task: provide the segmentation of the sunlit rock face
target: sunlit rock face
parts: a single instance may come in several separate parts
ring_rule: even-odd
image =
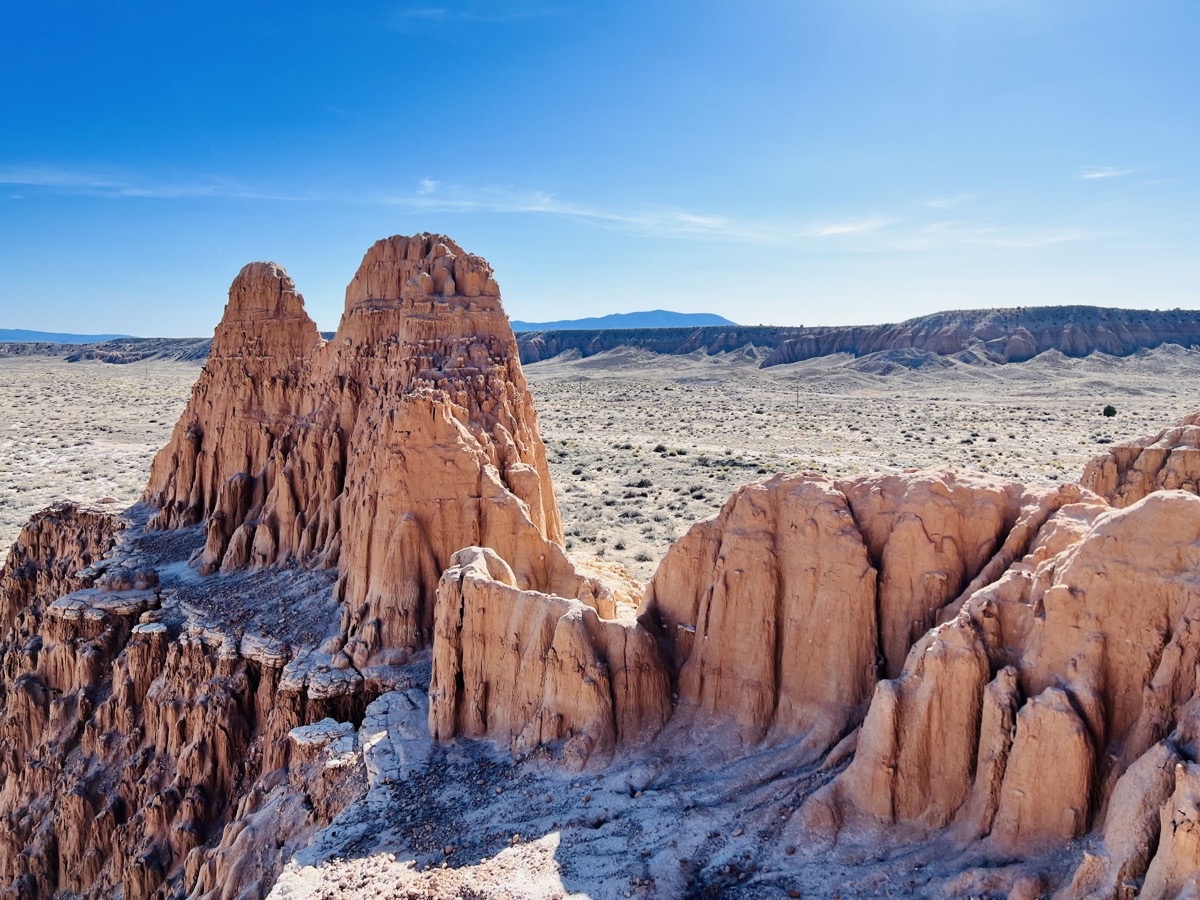
[[[336,337],[324,343],[287,274],[271,263],[250,263],[235,280],[208,362],[168,446],[155,458],[145,499],[160,509],[151,527],[178,528],[204,522],[208,537],[199,561],[202,573],[258,568],[289,560],[338,568],[352,654],[361,665],[384,648],[425,646],[431,637],[437,579],[455,551],[477,543],[493,547],[511,563],[522,587],[571,592],[579,585],[561,550],[562,526],[532,403],[489,265],[443,236],[425,234],[381,240],[370,249],[346,291],[346,308]]]
[[[1029,876],[1040,885],[1047,852],[1092,832],[1098,852],[1083,857],[1063,887],[1068,896],[1112,896],[1143,879],[1152,896],[1174,896],[1195,880],[1194,848],[1186,836],[1195,817],[1195,755],[1200,744],[1200,710],[1195,701],[1200,650],[1200,497],[1191,491],[1151,489],[1134,502],[1116,507],[1081,485],[1047,490],[946,469],[835,480],[817,476],[781,476],[737,490],[718,515],[695,525],[667,552],[639,609],[638,628],[653,636],[675,703],[657,738],[679,753],[700,735],[732,735],[743,755],[788,743],[798,762],[845,768],[807,798],[788,833],[795,842],[869,839],[887,845],[949,839],[985,860],[1030,860]],[[457,623],[471,620],[471,605],[512,611],[519,602],[506,574],[478,556],[444,587]],[[491,730],[461,714],[431,717],[437,733],[489,734],[506,742],[545,712],[540,697],[505,689],[489,699],[485,720],[507,723]],[[435,651],[450,653],[469,699],[482,685],[454,642],[471,631],[438,630]],[[586,661],[574,667],[576,687],[539,671],[533,685],[553,684],[553,696],[574,696],[596,681]],[[1185,458],[1193,442],[1188,424],[1151,441],[1166,459]],[[642,700],[639,713],[656,716],[655,691],[617,693]],[[555,632],[546,630],[538,659],[557,660]],[[614,729],[579,728],[607,749]],[[436,679],[430,701],[444,709],[444,684]]]
[[[1195,493],[1200,492],[1200,414],[1192,414],[1175,426],[1164,430],[1153,436],[1111,446],[1106,452],[1096,457],[1086,467],[1080,482],[1102,496],[1115,506],[1129,506],[1156,490],[1180,489]]]
[[[173,435],[153,464],[144,506],[121,518],[65,507],[40,514],[22,533],[0,578],[3,757],[0,761],[0,877],[25,897],[65,891],[87,896],[262,896],[287,856],[362,791],[363,770],[352,739],[308,724],[328,720],[352,731],[373,697],[412,680],[404,660],[432,639],[437,583],[456,550],[482,542],[502,554],[514,586],[590,599],[591,608],[612,613],[609,589],[576,571],[559,546],[562,529],[534,411],[490,266],[443,236],[425,234],[382,240],[370,249],[347,291],[346,311],[335,339],[322,340],[289,276],[275,263],[249,263],[236,277],[206,365]]]

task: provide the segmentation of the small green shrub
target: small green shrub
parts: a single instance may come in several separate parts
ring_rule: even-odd
[[[1102,412],[1105,417],[1114,417],[1117,415],[1117,411],[1116,407],[1110,404],[1105,406]]]

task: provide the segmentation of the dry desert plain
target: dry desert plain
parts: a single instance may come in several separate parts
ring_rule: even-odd
[[[753,349],[731,354],[665,356],[619,349],[584,359],[559,357],[524,368],[534,395],[573,557],[621,563],[640,581],[648,578],[668,545],[693,522],[716,511],[736,486],[782,471],[813,471],[836,475],[950,464],[1038,484],[1077,478],[1085,462],[1108,443],[1153,433],[1200,408],[1193,386],[1200,375],[1200,353],[1169,345],[1121,359],[1099,354],[1076,360],[1051,351],[1022,364],[978,365],[947,360],[912,370],[896,365],[888,375],[861,371],[847,355],[763,369]],[[121,365],[44,356],[0,357],[0,546],[7,547],[30,514],[59,499],[100,502],[119,510],[139,497],[154,452],[165,443],[199,373],[197,363],[150,361]],[[1117,407],[1115,418],[1101,415],[1107,403]]]

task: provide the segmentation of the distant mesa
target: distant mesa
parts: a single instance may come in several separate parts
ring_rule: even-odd
[[[46,332],[21,329],[0,329],[0,342],[33,343],[83,344],[131,338],[131,335],[119,334],[81,334]]]
[[[648,328],[632,330],[598,329],[546,330],[517,336],[522,364],[528,364],[574,351],[585,357],[626,346],[662,354],[717,353],[757,348],[765,367],[842,354],[861,359],[877,354],[889,354],[866,362],[862,370],[884,374],[946,362],[982,365],[1022,362],[1051,349],[1073,358],[1099,352],[1119,357],[1171,343],[1187,348],[1200,346],[1200,310],[1140,310],[1077,306],[1057,306],[947,311],[894,323],[858,326],[744,326],[738,325]]]
[[[552,330],[609,329],[634,329],[717,326],[731,326],[737,324],[721,316],[707,313],[682,313],[665,310],[647,311],[611,314],[606,316],[544,322],[529,322],[512,320],[510,324],[514,332],[528,332]]]
[[[654,311],[547,323],[511,322],[521,364],[537,363],[568,353],[581,358],[625,348],[667,355],[712,354],[752,351],[762,368],[833,356],[853,357],[846,365],[854,371],[885,376],[918,369],[931,370],[957,365],[984,366],[1023,362],[1051,350],[1076,359],[1096,352],[1121,357],[1167,345],[1200,349],[1200,310],[1143,310],[1076,306],[945,311],[896,323],[856,326],[745,326],[715,316]],[[49,355],[72,361],[87,360],[126,363],[149,359],[203,361],[209,353],[211,339],[121,338],[77,345],[5,341],[0,330],[0,356]],[[651,317],[654,324],[636,325],[638,317]],[[702,319],[716,319],[724,324],[703,324]]]

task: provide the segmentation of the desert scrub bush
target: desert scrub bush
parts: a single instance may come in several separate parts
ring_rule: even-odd
[[[1115,417],[1117,414],[1117,410],[1115,406],[1108,404],[1110,405],[1105,405],[1102,411],[1103,416],[1108,417]]]

